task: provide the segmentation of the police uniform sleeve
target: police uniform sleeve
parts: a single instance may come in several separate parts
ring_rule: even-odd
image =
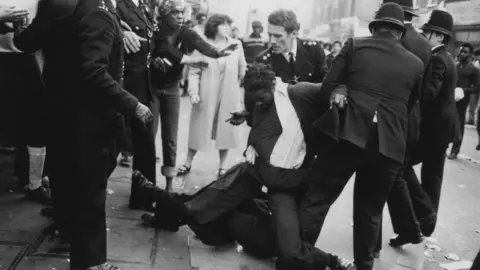
[[[426,78],[425,87],[425,91],[423,94],[423,99],[428,100],[432,100],[436,98],[443,84],[444,79],[446,71],[446,68],[441,57],[437,55],[433,55],[429,67],[429,71],[428,78]]]
[[[28,53],[33,53],[39,50],[44,47],[49,39],[49,34],[54,25],[55,20],[47,16],[48,9],[53,7],[48,7],[48,1],[40,1],[38,9],[37,15],[32,22],[27,28],[22,31],[15,33],[14,38],[14,44],[17,49],[23,52]]]
[[[316,81],[320,82],[324,80],[326,75],[328,71],[327,63],[325,53],[323,49],[318,41],[314,47],[316,57],[315,62],[315,74],[318,74],[318,78],[314,78],[316,79]]]
[[[85,15],[80,21],[80,31],[79,36],[82,78],[86,85],[87,90],[100,99],[108,106],[126,115],[134,115],[138,102],[136,98],[122,88],[120,84],[112,78],[108,71],[110,57],[115,40],[115,23],[113,17],[105,11],[100,8]]]

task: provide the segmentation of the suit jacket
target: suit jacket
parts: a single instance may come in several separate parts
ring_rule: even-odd
[[[147,12],[143,10],[141,6],[137,6],[130,0],[117,0],[117,5],[116,9],[121,19],[129,25],[134,33],[143,38],[147,39],[147,41],[141,43],[140,52],[125,54],[125,60],[124,83],[125,89],[138,98],[140,102],[147,104],[153,97],[151,91],[149,66],[151,61],[151,53],[153,52],[154,42],[153,36],[154,30],[154,25],[152,20]]]
[[[421,60],[424,65],[424,73],[423,78],[428,77],[430,59],[431,57],[431,48],[427,40],[420,34],[415,30],[412,24],[406,24],[406,31],[405,35],[401,41],[402,45],[409,51],[415,55]],[[411,110],[408,116],[408,125],[407,142],[412,143],[418,142],[420,138],[420,126],[421,118],[420,107],[420,103],[416,102],[414,106]],[[426,80],[424,79],[422,83],[420,98],[422,98],[422,93],[425,93],[427,91],[426,84],[425,85]]]
[[[427,78],[427,90],[426,97],[421,103],[422,116],[421,139],[424,142],[429,144],[436,143],[444,145],[452,142],[459,134],[459,127],[458,114],[456,109],[455,94],[455,90],[457,83],[457,74],[455,64],[453,58],[444,46],[434,49],[431,60],[431,72]]]
[[[15,44],[21,51],[32,52],[43,49],[46,61],[43,74],[48,97],[47,106],[53,109],[54,117],[53,121],[61,121],[64,126],[71,128],[73,132],[78,131],[97,134],[116,134],[120,125],[121,118],[119,114],[134,115],[138,102],[136,98],[122,88],[121,83],[123,75],[123,34],[116,11],[109,0],[81,0],[78,4],[71,15],[64,18],[53,20],[48,14],[53,8],[47,4],[51,1],[42,1],[45,5],[40,6],[36,17],[25,31],[15,37]]]
[[[364,149],[367,143],[369,134],[374,123],[373,118],[377,115],[379,143],[379,149],[380,153],[396,161],[403,163],[405,154],[407,119],[409,108],[412,104],[411,95],[418,95],[420,85],[424,67],[420,59],[408,51],[402,46],[401,41],[388,34],[382,34],[371,37],[350,39],[336,58],[322,85],[321,94],[328,98],[337,86],[346,84],[348,91],[349,104],[341,113],[339,126],[331,125],[331,118],[336,116],[332,113],[328,113],[315,125],[318,130],[326,134],[335,134],[334,129],[338,128],[339,137],[333,138],[346,140]]]
[[[271,65],[276,73],[276,77],[281,77],[284,82],[287,82],[291,80],[302,81],[317,83],[322,82],[326,74],[327,70],[325,63],[325,54],[319,42],[297,39],[297,52],[295,58],[295,70],[293,71],[285,57],[281,54],[274,54],[272,48],[266,50],[257,57],[256,61]]]
[[[290,99],[299,119],[302,130],[305,140],[307,149],[305,159],[300,169],[285,169],[272,166],[269,162],[270,156],[277,141],[283,130],[277,113],[275,104],[273,104],[267,109],[263,109],[259,107],[246,108],[253,113],[250,134],[248,140],[248,145],[252,145],[257,151],[259,155],[254,166],[248,168],[249,173],[254,176],[264,185],[270,188],[280,188],[287,189],[300,186],[304,182],[317,149],[317,139],[315,131],[311,123],[320,115],[322,111],[318,105],[320,96],[319,97],[320,84],[304,82],[291,83],[288,88],[288,92]],[[252,101],[247,104],[254,104]]]

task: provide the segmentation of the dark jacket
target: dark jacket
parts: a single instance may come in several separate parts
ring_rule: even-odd
[[[429,64],[431,56],[431,48],[427,40],[420,34],[414,29],[413,25],[409,23],[410,24],[406,24],[406,32],[401,42],[404,47],[415,55],[421,60],[424,65],[424,73],[423,78],[428,77],[429,68]],[[420,102],[417,102],[411,110],[408,117],[408,125],[407,142],[412,143],[418,142],[420,138],[420,127],[421,119],[420,106]],[[421,93],[425,93],[426,89],[426,80],[423,80],[422,84]]]
[[[289,85],[288,90],[289,97],[296,112],[304,135],[307,150],[305,158],[301,168],[297,169],[288,169],[278,168],[270,165],[269,160],[276,143],[283,130],[277,113],[275,104],[271,104],[267,109],[252,105],[255,102],[246,102],[250,107],[246,109],[253,114],[251,121],[249,121],[251,128],[248,140],[248,145],[252,145],[259,155],[256,162],[250,173],[255,176],[260,182],[268,187],[283,188],[291,188],[299,186],[305,180],[304,176],[308,173],[310,165],[314,158],[317,140],[316,134],[311,124],[321,113],[319,102],[319,98],[320,84],[303,82]]]
[[[212,58],[219,58],[220,56],[218,50],[212,46],[201,36],[195,31],[183,25],[175,34],[173,39],[173,43],[169,42],[167,37],[161,30],[155,33],[155,48],[152,57],[154,58],[159,57],[166,60],[173,65],[165,71],[156,68],[152,66],[151,68],[152,74],[152,84],[154,88],[159,89],[166,88],[171,85],[178,82],[181,79],[184,65],[180,63],[184,55],[194,50],[196,50],[205,55]]]
[[[151,59],[151,53],[153,52],[154,42],[153,36],[154,30],[154,24],[151,18],[147,12],[143,10],[141,6],[137,6],[130,0],[117,0],[117,11],[121,19],[128,24],[134,33],[143,38],[148,40],[145,42],[141,42],[140,52],[125,54],[124,88],[138,98],[140,102],[147,104],[152,98],[149,67]]]
[[[371,37],[350,39],[336,58],[322,85],[321,94],[328,98],[338,85],[347,85],[349,105],[340,112],[340,123],[335,127],[330,124],[335,111],[331,110],[315,123],[316,129],[327,134],[336,134],[338,128],[338,135],[335,139],[343,139],[365,149],[369,134],[374,124],[373,119],[377,115],[379,146],[380,153],[403,164],[406,145],[407,119],[409,108],[413,102],[410,98],[418,95],[424,68],[420,59],[408,51],[402,46],[401,41],[386,33]]]
[[[445,47],[446,46],[442,46],[435,49],[433,52],[430,65],[431,71],[427,79],[427,86],[426,99],[421,102],[422,117],[421,138],[422,141],[429,144],[435,143],[442,144],[448,144],[458,137],[459,133],[459,128],[458,114],[456,109],[455,94],[455,90],[457,83],[457,74],[454,61],[452,57]]]
[[[326,74],[327,70],[325,63],[325,54],[320,44],[314,41],[310,41],[297,39],[297,52],[295,58],[295,70],[293,71],[284,55],[280,54],[274,54],[271,48],[265,51],[257,57],[257,61],[271,65],[276,74],[276,76],[281,77],[284,82],[290,81],[296,78],[297,81],[302,81],[316,83],[322,82]]]
[[[14,39],[16,47],[23,51],[32,52],[42,49],[45,55],[44,81],[48,96],[48,102],[45,106],[52,108],[56,119],[78,131],[97,134],[114,134],[121,114],[133,116],[138,102],[136,98],[122,88],[121,84],[123,73],[123,34],[116,11],[108,0],[81,0],[71,16],[57,20],[52,20],[47,13],[52,9],[48,5],[49,1],[42,1],[36,17],[28,28]]]

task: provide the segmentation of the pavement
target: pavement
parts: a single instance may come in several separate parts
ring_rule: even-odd
[[[236,245],[219,248],[211,248],[200,243],[189,229],[184,227],[177,233],[170,233],[143,227],[140,223],[141,211],[132,211],[127,208],[131,170],[118,167],[110,178],[108,190],[107,215],[109,261],[127,270],[146,269],[185,270],[191,269],[198,270],[270,270],[274,269],[273,260],[258,260],[247,255]],[[401,249],[393,249],[385,242],[393,235],[387,210],[384,216],[384,243],[381,258],[375,262],[375,270],[391,269],[395,270],[410,269],[434,270],[441,269],[468,269],[468,261],[472,261],[480,247],[480,225],[478,217],[480,213],[480,165],[472,161],[480,160],[480,153],[474,150],[477,140],[475,129],[467,128],[462,154],[458,160],[447,161],[439,217],[439,226],[434,236],[422,245],[408,245]],[[11,177],[13,156],[3,155],[0,158],[0,269],[43,270],[59,270],[68,269],[68,255],[51,252],[56,240],[43,233],[43,230],[51,221],[38,214],[42,206],[28,200],[22,194],[9,191],[11,185],[15,179]],[[352,226],[352,197],[353,181],[351,181],[344,192],[332,207],[326,221],[324,229],[316,245],[326,251],[343,256],[349,259],[353,259]],[[218,154],[214,151],[198,154],[193,164],[192,171],[188,176],[175,179],[174,186],[175,191],[192,193],[213,180],[218,171]],[[178,152],[178,166],[184,161],[187,148],[189,117],[190,106],[187,99],[182,99]],[[230,151],[229,160],[230,165],[242,160],[242,148]],[[159,173],[158,177],[159,187],[165,187],[163,177]],[[161,153],[161,140],[157,137],[157,153]],[[248,131],[246,127],[240,127],[239,131],[246,135]],[[454,268],[440,267],[445,263]],[[156,171],[160,172],[160,162]],[[460,266],[450,265],[459,262]]]

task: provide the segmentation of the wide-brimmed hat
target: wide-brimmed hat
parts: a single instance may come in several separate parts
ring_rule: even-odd
[[[440,33],[448,36],[451,37],[453,33],[453,28],[454,24],[452,15],[446,11],[442,10],[433,10],[427,23],[424,24],[421,28],[422,30],[439,32]]]
[[[391,2],[399,4],[402,8],[403,8],[404,12],[411,14],[413,16],[419,17],[418,16],[418,14],[414,11],[413,4],[413,0],[383,0],[383,4],[387,3],[391,3]]]
[[[382,4],[378,11],[377,11],[375,15],[374,20],[369,23],[369,28],[371,32],[380,24],[384,24],[391,25],[405,32],[404,18],[405,18],[403,9],[399,4],[392,2]]]

